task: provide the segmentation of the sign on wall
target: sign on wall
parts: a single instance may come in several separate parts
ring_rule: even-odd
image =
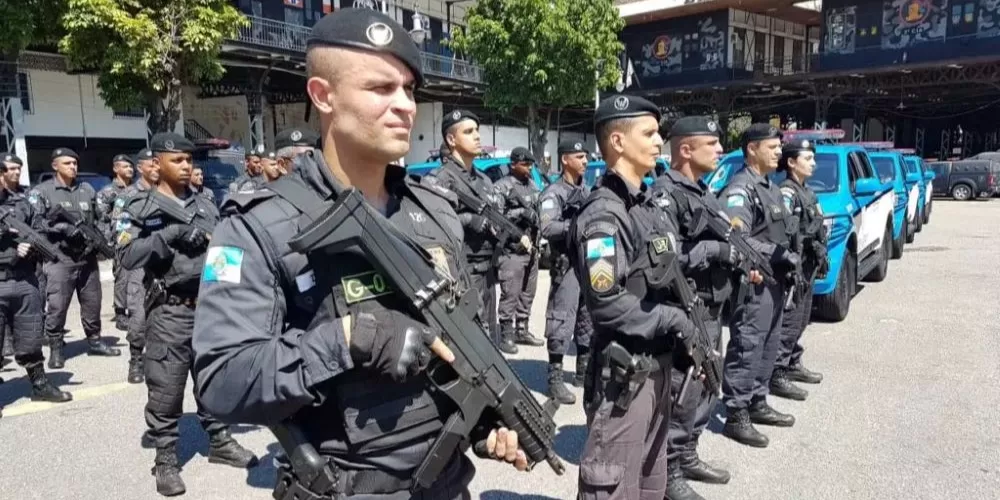
[[[722,16],[714,14],[692,18],[681,18],[651,26],[644,26],[642,30],[624,34],[628,55],[634,65],[640,81],[661,78],[686,72],[715,70],[726,66],[726,11],[722,11]]]
[[[947,0],[884,0],[883,5],[883,12],[882,47],[892,49],[906,47],[920,43],[943,40],[946,36],[947,24]]]
[[[856,5],[842,7],[829,9],[826,16],[826,34],[825,47],[827,52],[839,54],[849,54],[854,52],[855,47],[857,26],[856,13]]]

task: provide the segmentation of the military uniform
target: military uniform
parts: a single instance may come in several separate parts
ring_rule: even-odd
[[[127,334],[126,339],[129,344],[130,358],[129,363],[128,382],[137,384],[144,382],[143,354],[145,347],[146,317],[145,298],[146,294],[145,281],[145,269],[141,268],[127,270],[127,278],[126,282],[127,294],[126,306],[128,313]],[[112,212],[112,217],[115,233],[116,242],[122,231],[128,226],[127,221],[123,219],[124,209],[132,199],[149,188],[145,180],[142,179],[124,189],[115,201],[115,206]]]
[[[14,358],[17,364],[25,368],[32,387],[32,401],[66,402],[72,399],[70,394],[56,389],[47,378],[43,365],[44,358],[42,350],[43,332],[42,296],[39,290],[36,274],[38,254],[31,251],[24,257],[17,256],[17,247],[20,239],[16,233],[6,230],[0,236],[0,322],[8,328],[7,336],[11,338]],[[0,211],[12,213],[9,217],[15,218],[29,225],[39,232],[43,231],[43,221],[32,209],[23,195],[0,188]]]
[[[145,269],[147,283],[152,291],[145,304],[149,321],[144,365],[148,394],[145,415],[149,435],[157,449],[154,469],[158,491],[163,495],[177,494],[177,482],[182,493],[184,488],[179,478],[176,446],[187,378],[193,367],[192,338],[200,279],[206,258],[206,249],[210,235],[195,227],[171,219],[161,211],[153,200],[154,191],[146,190],[138,193],[130,199],[122,215],[118,252],[122,265],[128,269]],[[198,419],[210,438],[210,461],[241,467],[254,466],[257,458],[240,447],[230,436],[227,425],[219,421],[206,412],[196,397]],[[169,196],[168,203],[180,202],[183,210],[209,226],[215,226],[220,216],[214,204],[188,190],[185,198],[179,200]],[[154,135],[150,148],[155,152],[188,152],[194,149],[194,145],[178,134],[167,133]],[[165,484],[164,477],[169,477],[173,484]]]
[[[811,317],[814,277],[825,276],[828,267],[826,230],[823,224],[823,213],[815,193],[810,189],[789,176],[782,183],[780,189],[785,205],[798,220],[798,232],[793,239],[793,246],[802,256],[802,268],[805,279],[799,298],[792,310],[784,313],[780,346],[771,385],[771,392],[777,395],[802,395],[794,399],[804,399],[805,391],[790,384],[791,380],[809,383],[818,383],[823,377],[802,367],[801,359],[804,350],[799,341]],[[808,142],[804,144],[787,145],[782,149],[785,156],[793,155],[803,150],[815,150]]]
[[[498,275],[501,291],[498,310],[498,319],[502,338],[512,338],[516,343],[537,346],[543,345],[544,341],[537,338],[529,332],[528,326],[532,304],[537,286],[538,258],[536,248],[530,254],[517,242],[509,240],[503,254],[500,258]],[[502,214],[526,233],[537,246],[539,217],[537,210],[539,192],[530,176],[520,179],[511,174],[500,179],[495,186],[495,190],[503,205]],[[511,161],[534,161],[526,148],[515,148],[511,154]]]
[[[670,410],[669,400],[671,356],[675,335],[691,333],[693,326],[683,311],[665,304],[663,292],[648,279],[661,259],[677,252],[675,229],[664,212],[655,205],[645,185],[633,186],[618,175],[612,166],[586,201],[576,219],[570,238],[574,246],[572,260],[593,320],[595,332],[592,348],[602,360],[590,364],[584,393],[589,432],[580,463],[579,499],[619,499],[662,500],[667,487],[666,436]],[[639,97],[612,96],[601,103],[595,115],[596,126],[608,120],[649,115],[659,118],[657,106]],[[624,347],[631,361],[641,363],[649,372],[621,375],[626,366],[608,357],[616,345]]]
[[[798,256],[789,250],[790,236],[795,230],[792,215],[785,206],[778,186],[748,167],[735,175],[721,195],[726,213],[732,219],[739,219],[749,237],[748,242],[757,250],[771,259],[776,276],[773,284],[764,283],[753,285],[748,302],[734,304],[730,325],[730,339],[726,350],[723,389],[728,416],[724,434],[744,444],[765,448],[768,443],[767,437],[752,428],[751,422],[766,425],[791,426],[795,417],[778,413],[769,406],[766,400],[781,335],[780,328],[784,306],[786,287],[782,271],[786,271],[798,264]],[[744,133],[743,144],[780,137],[780,131],[766,124],[754,124]]]
[[[204,197],[209,201],[214,204],[215,202],[215,195],[213,191],[209,189],[204,186],[198,187],[193,187],[192,185],[191,189],[194,193]]]
[[[95,213],[98,227],[112,245],[113,244],[114,230],[113,214],[115,202],[121,192],[129,187],[116,178],[97,193]],[[128,280],[126,271],[119,264],[117,259],[113,259],[114,291],[113,296],[114,318],[118,330],[127,330],[128,315],[127,306],[127,284]],[[113,163],[121,161],[132,163],[131,158],[127,155],[118,155],[114,158]]]
[[[583,183],[570,184],[564,176],[557,181],[547,186],[540,196],[540,234],[548,241],[551,254],[550,286],[546,309],[546,319],[545,334],[549,356],[548,381],[548,394],[564,404],[574,404],[577,398],[564,386],[562,360],[571,342],[575,341],[577,355],[575,384],[582,387],[590,358],[590,344],[593,331],[593,325],[580,289],[580,283],[575,272],[570,269],[570,256],[573,252],[572,243],[567,239],[572,220],[590,192]],[[559,154],[585,151],[580,143],[560,144]]]
[[[101,301],[102,295],[97,257],[94,251],[89,249],[75,227],[68,223],[54,221],[50,213],[57,206],[61,206],[68,212],[75,214],[85,222],[93,224],[96,219],[94,212],[96,195],[90,184],[75,182],[71,185],[66,185],[55,177],[38,185],[30,191],[28,199],[34,209],[44,217],[47,236],[51,242],[57,245],[60,261],[42,265],[47,278],[46,289],[48,308],[45,320],[45,329],[52,351],[49,362],[49,368],[58,369],[64,367],[63,346],[63,329],[73,292],[77,293],[82,324],[89,346],[88,355],[119,356],[120,350],[108,347],[101,340]],[[64,156],[79,158],[74,151],[60,147],[53,152],[53,159]]]

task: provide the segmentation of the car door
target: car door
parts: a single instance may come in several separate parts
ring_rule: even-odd
[[[889,225],[887,221],[891,218],[896,202],[896,194],[894,189],[891,185],[881,193],[874,195],[866,210],[865,220],[870,236],[869,244],[874,246],[881,245],[886,229]],[[857,155],[864,173],[866,177],[878,178],[867,154],[860,151]]]
[[[859,248],[864,248],[870,238],[866,229],[865,218],[866,214],[865,209],[870,197],[858,197],[855,193],[857,180],[865,176],[856,152],[849,152],[846,158],[850,193],[850,202],[847,208],[849,213],[853,214],[853,220],[856,236],[858,240]]]

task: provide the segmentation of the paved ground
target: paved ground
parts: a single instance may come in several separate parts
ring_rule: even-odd
[[[715,418],[701,446],[701,456],[732,471],[734,480],[727,486],[696,486],[709,499],[1000,499],[1000,426],[996,425],[996,410],[1000,405],[1000,341],[997,336],[1000,245],[1000,201],[960,203],[938,200],[930,224],[907,249],[902,261],[893,261],[886,282],[866,285],[855,300],[848,320],[838,324],[812,324],[805,335],[806,363],[827,376],[822,386],[811,386],[809,402],[774,401],[774,407],[795,414],[799,421],[793,429],[767,429],[772,445],[764,450],[745,448],[713,433],[721,430],[721,418]],[[77,397],[73,403],[57,406],[30,403],[23,372],[9,368],[1,375],[10,381],[0,387],[0,404],[7,406],[0,424],[0,488],[20,499],[158,499],[149,470],[154,452],[139,448],[145,388],[125,384],[126,359],[96,359],[81,355],[82,345],[73,343],[67,369],[52,376]],[[567,499],[574,498],[578,458],[585,436],[583,412],[578,405],[559,410],[557,448],[568,464],[567,474],[558,478],[542,464],[532,474],[521,474],[499,464],[481,462],[472,493],[479,499]],[[269,499],[274,472],[269,460],[250,473],[206,463],[207,441],[191,413],[182,422],[181,454],[189,499]],[[534,390],[544,390],[545,352],[526,348],[513,362]],[[272,455],[276,448],[269,434],[255,427],[236,428],[239,440],[262,456]],[[543,331],[547,279],[541,279],[532,319],[535,331]],[[72,340],[81,340],[78,315],[71,315]],[[105,282],[105,293],[110,302],[111,282]]]

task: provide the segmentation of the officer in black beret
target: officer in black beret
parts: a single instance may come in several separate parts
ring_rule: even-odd
[[[234,195],[222,205],[229,214],[214,230],[199,295],[194,339],[196,388],[205,407],[225,421],[269,425],[296,431],[280,439],[286,451],[312,448],[325,456],[323,474],[337,479],[329,490],[313,491],[313,470],[293,468],[286,462],[279,466],[279,498],[308,496],[370,499],[421,498],[440,500],[467,498],[473,467],[464,452],[438,457],[448,463],[428,488],[418,488],[413,477],[453,411],[429,385],[422,371],[434,355],[450,362],[454,356],[404,295],[365,258],[355,253],[317,259],[293,251],[287,244],[346,187],[356,187],[372,207],[391,221],[396,230],[422,245],[440,269],[457,280],[460,293],[469,289],[462,249],[462,225],[452,206],[455,193],[416,182],[393,162],[408,154],[416,107],[412,91],[422,82],[420,52],[403,28],[389,17],[373,10],[347,8],[326,16],[314,26],[307,50],[307,91],[319,116],[323,149],[298,156],[295,175],[286,176],[253,192]],[[514,432],[501,429],[471,439],[486,438],[484,450],[525,470],[527,464]],[[369,423],[359,427],[355,415],[369,415]]]
[[[45,218],[47,238],[58,247],[60,261],[43,263],[43,271],[46,276],[46,295],[48,300],[45,328],[51,350],[48,366],[53,369],[64,368],[63,339],[67,312],[75,289],[80,306],[80,315],[88,346],[88,354],[98,356],[120,356],[120,350],[110,347],[101,341],[101,303],[102,297],[98,259],[94,243],[88,243],[82,231],[65,217],[55,213],[58,206],[83,223],[94,225],[99,220],[95,212],[96,194],[90,184],[77,182],[78,154],[69,148],[57,148],[52,153],[52,167],[56,174],[53,178],[39,184],[30,191],[28,199],[34,209]]]
[[[724,217],[720,202],[701,179],[716,169],[723,150],[720,141],[721,130],[715,120],[707,116],[687,116],[675,120],[668,131],[672,165],[654,182],[655,202],[678,224],[678,236],[683,255],[681,261],[685,275],[694,282],[696,291],[710,316],[703,320],[714,345],[719,346],[722,334],[720,314],[723,306],[732,294],[736,255],[724,236],[707,231],[703,221],[707,218],[717,219],[721,227],[729,227],[730,221]],[[687,483],[688,479],[720,484],[728,482],[731,474],[701,461],[697,452],[698,439],[707,425],[716,401],[715,395],[705,391],[698,380],[693,380],[687,390],[684,399],[674,406],[667,435],[668,485],[667,498],[671,500],[698,500],[703,498]],[[672,371],[673,400],[677,398],[686,373],[676,368]]]
[[[0,158],[0,173],[3,179],[4,187],[12,192],[26,196],[26,189],[24,185],[20,184],[20,177],[21,171],[24,165],[23,160],[13,153],[5,153]]]
[[[501,291],[499,300],[498,317],[501,340],[506,345],[511,343],[541,347],[545,342],[528,331],[528,326],[531,308],[537,285],[538,261],[536,252],[525,250],[519,242],[508,241],[500,258],[498,273]],[[539,232],[538,196],[539,191],[532,177],[535,160],[527,148],[515,147],[511,152],[509,174],[498,180],[494,187],[503,207],[501,213],[527,234],[535,247],[538,240]]]
[[[245,172],[230,183],[228,196],[231,196],[240,191],[252,191],[267,181],[262,174],[262,158],[266,152],[264,144],[259,144],[246,153],[245,164]]]
[[[442,134],[451,154],[443,158],[441,166],[428,173],[422,181],[454,191],[460,191],[493,206],[499,211],[503,210],[503,201],[488,176],[474,167],[474,161],[482,152],[479,130],[479,118],[473,113],[466,110],[457,109],[445,114],[442,120]],[[465,231],[465,253],[474,288],[479,292],[482,306],[481,319],[490,328],[492,337],[502,351],[508,354],[513,354],[518,352],[513,336],[504,336],[496,319],[496,302],[495,286],[499,279],[494,255],[503,252],[503,242],[498,241],[498,229],[472,207],[459,206],[458,213]],[[533,247],[529,238],[516,242],[524,251],[530,252]]]
[[[295,128],[281,131],[275,138],[275,151],[279,167],[281,171],[281,175],[286,175],[294,170],[294,159],[299,155],[314,150],[319,147],[319,134],[308,128]]]
[[[637,96],[613,95],[600,102],[594,117],[597,141],[608,168],[578,214],[570,236],[576,254],[572,260],[594,324],[593,351],[601,354],[600,361],[590,364],[584,386],[584,404],[590,431],[580,460],[579,497],[583,500],[614,498],[663,498],[667,490],[666,435],[670,410],[670,374],[675,338],[692,334],[695,328],[683,310],[665,303],[670,294],[662,287],[647,283],[644,277],[677,256],[677,230],[667,216],[656,204],[643,178],[653,170],[663,142],[658,130],[661,113],[655,104]],[[628,365],[639,357],[649,361],[648,371],[629,370]],[[624,377],[604,378],[601,373],[626,373]]]
[[[180,467],[176,452],[187,377],[194,359],[191,346],[197,295],[211,230],[220,219],[215,204],[189,190],[194,145],[183,136],[172,133],[158,133],[150,140],[150,148],[154,155],[153,161],[160,167],[160,180],[156,188],[140,192],[130,199],[124,211],[117,243],[121,265],[128,269],[144,269],[151,294],[146,303],[147,331],[145,370],[149,395],[145,410],[147,433],[156,449],[153,472],[158,493],[167,497],[185,493],[185,486],[179,475]],[[231,437],[228,426],[209,415],[196,397],[198,417],[210,440],[209,461],[241,468],[253,467],[259,461],[254,454],[241,446]],[[178,208],[186,215],[180,220],[166,211]]]
[[[746,167],[734,176],[720,195],[727,215],[749,235],[748,241],[755,249],[770,259],[775,275],[774,283],[764,282],[751,287],[748,301],[734,305],[730,322],[730,340],[727,348],[724,371],[724,402],[727,408],[727,420],[723,434],[740,443],[756,447],[766,447],[770,440],[752,424],[788,427],[794,425],[794,416],[775,411],[766,400],[780,342],[782,317],[788,288],[783,278],[788,273],[799,268],[800,258],[791,248],[791,237],[795,231],[795,221],[784,203],[779,188],[768,176],[778,168],[781,155],[781,131],[765,122],[750,125],[743,135],[741,142]]]
[[[96,196],[96,202],[95,215],[98,220],[98,225],[109,242],[113,244],[112,214],[115,201],[126,188],[131,185],[134,173],[132,160],[130,156],[125,154],[118,154],[113,159],[113,169],[114,177],[111,183],[100,190]],[[128,327],[127,296],[127,281],[126,272],[118,263],[116,258],[113,262],[114,282],[114,293],[113,297],[114,317],[116,328],[122,331],[127,331]]]
[[[804,389],[796,386],[791,382],[817,384],[822,381],[822,374],[806,369],[801,360],[804,349],[799,342],[803,333],[809,322],[812,307],[813,287],[816,278],[825,276],[828,270],[827,245],[827,235],[823,222],[823,214],[815,192],[806,184],[806,180],[812,176],[816,167],[816,152],[814,143],[807,140],[798,140],[783,144],[779,169],[788,175],[780,187],[785,205],[798,220],[798,230],[792,239],[793,249],[802,256],[803,287],[793,309],[784,313],[779,352],[770,384],[770,393],[780,397],[804,401],[808,394]]]
[[[265,151],[261,156],[261,171],[262,181],[266,183],[275,181],[283,175],[283,171],[279,163],[277,155],[275,151]]]
[[[558,144],[557,155],[562,173],[559,179],[546,187],[540,196],[540,234],[548,241],[551,254],[550,263],[550,288],[546,310],[545,334],[549,359],[548,374],[548,395],[563,404],[575,404],[576,397],[565,384],[563,377],[563,359],[572,340],[576,345],[576,359],[574,385],[582,388],[590,359],[590,340],[593,333],[593,326],[580,290],[580,283],[575,273],[571,271],[569,254],[574,250],[567,237],[570,224],[589,192],[584,180],[589,153],[581,141],[565,138]]]

